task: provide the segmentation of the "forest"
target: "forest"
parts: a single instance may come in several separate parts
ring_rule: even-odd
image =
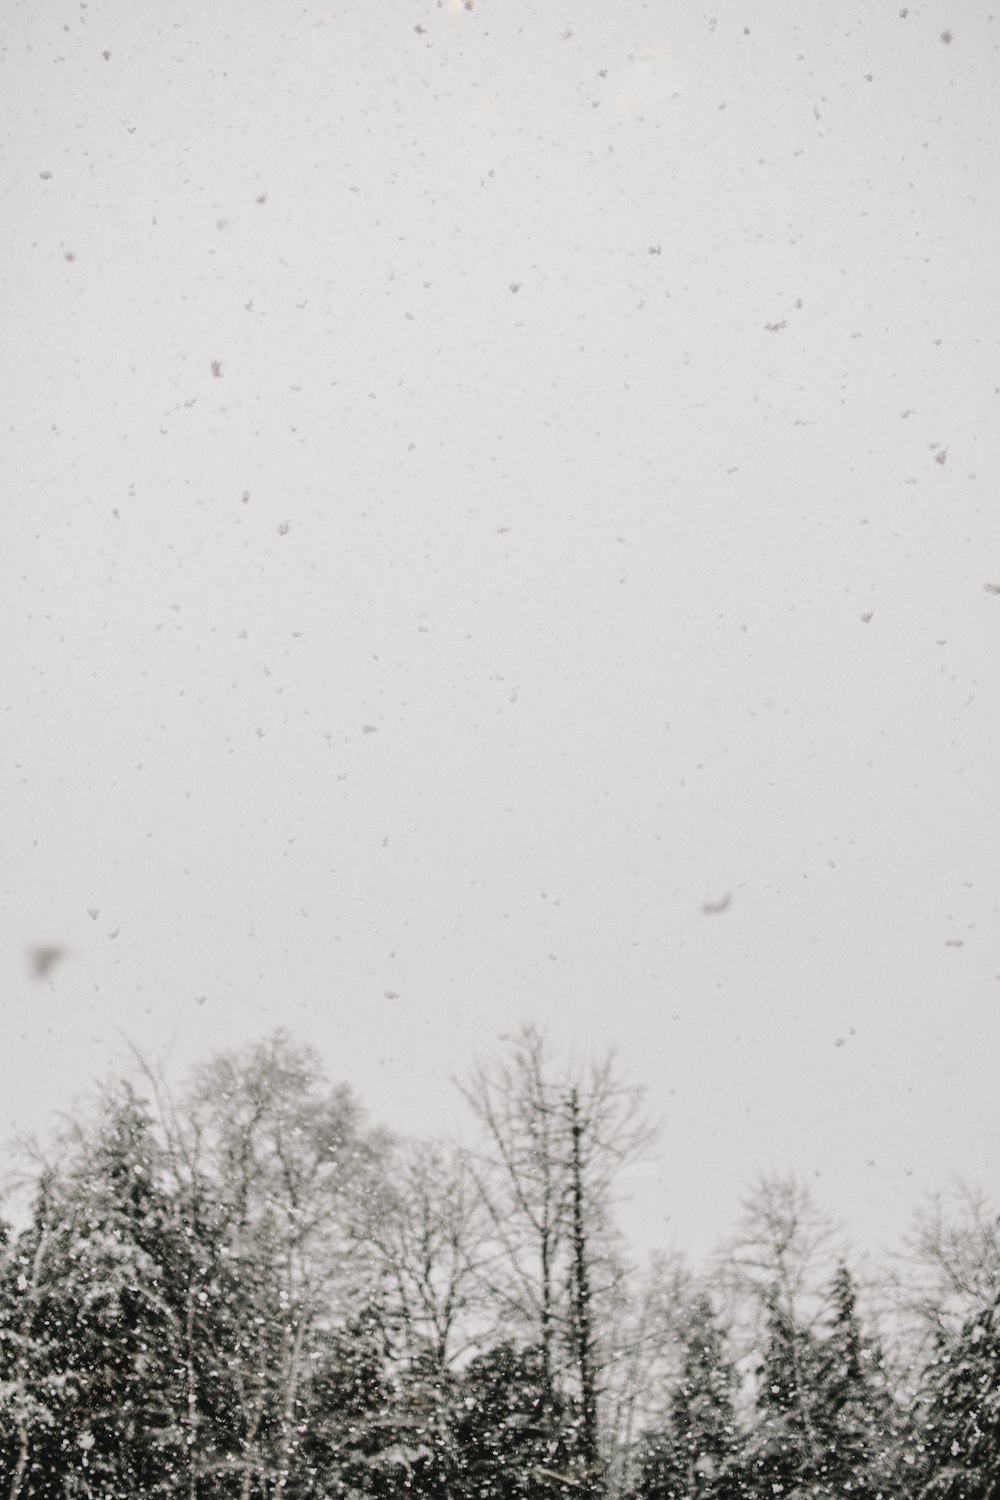
[[[675,1251],[637,1258],[616,1225],[624,1174],[656,1136],[640,1091],[621,1075],[613,1053],[583,1061],[565,1056],[542,1031],[526,1025],[458,1081],[469,1129],[460,1141],[397,1138],[370,1124],[351,1087],[329,1081],[317,1055],[282,1032],[206,1060],[177,1088],[141,1055],[78,1116],[7,1155],[11,1186],[0,1221],[0,1499],[311,1500],[406,1496],[442,1500],[833,1500],[989,1500],[1000,1495],[1000,1219],[986,1197],[969,1187],[926,1205],[902,1250],[878,1267],[854,1254],[800,1181],[766,1176],[748,1188],[736,1229],[703,1267]]]

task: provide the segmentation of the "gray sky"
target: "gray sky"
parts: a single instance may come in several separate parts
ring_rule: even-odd
[[[641,1242],[705,1248],[734,1221],[743,1187],[760,1170],[796,1170],[865,1243],[896,1238],[919,1199],[955,1171],[994,1187],[1000,1014],[998,704],[1000,379],[998,46],[1000,26],[982,5],[656,4],[537,0],[173,4],[10,0],[0,34],[3,620],[0,1131],[34,1127],[124,1055],[123,1034],[182,1073],[194,1059],[285,1024],[360,1092],[374,1119],[417,1132],[449,1128],[461,1112],[448,1080],[524,1018],[582,1044],[614,1042],[665,1126],[658,1156],[637,1173],[628,1223]],[[42,979],[29,975],[31,944],[70,950]]]

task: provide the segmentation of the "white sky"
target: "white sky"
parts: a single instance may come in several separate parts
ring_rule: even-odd
[[[704,1249],[733,1223],[745,1185],[760,1170],[797,1170],[864,1244],[895,1239],[924,1194],[958,1172],[995,1189],[1000,996],[998,809],[1000,574],[999,21],[977,0],[938,5],[520,0],[174,4],[11,0],[0,23],[0,474],[3,500],[0,1132],[34,1127],[124,1056],[123,1034],[175,1068],[284,1024],[359,1092],[374,1119],[411,1131],[447,1130],[462,1112],[449,1080],[523,1018],[547,1024],[559,1042],[613,1043],[665,1126],[657,1159],[638,1172],[628,1226],[640,1242]],[[29,976],[30,944],[71,949],[43,980]]]

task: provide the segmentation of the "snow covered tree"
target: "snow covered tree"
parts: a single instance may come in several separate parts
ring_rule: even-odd
[[[859,1317],[854,1279],[844,1263],[837,1268],[830,1293],[830,1308],[820,1349],[815,1419],[824,1453],[821,1469],[824,1485],[835,1495],[847,1494],[868,1500],[893,1493],[896,1483],[901,1416],[890,1392],[880,1343],[866,1334]]]
[[[797,1322],[779,1288],[775,1288],[768,1303],[767,1342],[759,1368],[754,1424],[744,1451],[744,1466],[750,1493],[761,1496],[803,1494],[822,1477],[824,1450],[822,1434],[817,1423],[817,1395],[820,1382],[820,1350],[813,1330]]]
[[[941,1329],[932,1360],[928,1366],[919,1409],[923,1454],[920,1500],[996,1500],[1000,1493],[1000,1295],[967,1319],[956,1333]]]
[[[644,1434],[636,1500],[733,1500],[740,1494],[738,1463],[739,1440],[734,1406],[737,1372],[726,1354],[725,1341],[709,1299],[703,1293],[696,1296],[688,1312],[680,1368],[670,1391],[664,1425]]]
[[[583,1487],[579,1464],[578,1422],[570,1404],[554,1392],[540,1348],[503,1341],[471,1362],[462,1377],[455,1422],[458,1472],[452,1492],[456,1500],[530,1500],[579,1494]]]
[[[48,1274],[54,1227],[52,1216],[53,1196],[48,1172],[40,1173],[29,1227],[20,1235],[13,1235],[5,1223],[0,1268],[0,1471],[10,1483],[4,1499],[19,1500],[40,1473],[40,1455],[62,1408],[64,1383],[55,1350],[51,1348],[40,1313]]]
[[[513,1318],[528,1336],[537,1340],[543,1380],[551,1386],[558,1357],[557,1338],[565,1322],[565,1308],[560,1302],[561,1285],[567,1280],[565,1266],[569,1210],[566,1131],[561,1104],[552,1085],[547,1045],[541,1033],[527,1027],[511,1044],[510,1053],[487,1067],[480,1065],[462,1091],[482,1130],[482,1143],[469,1159],[489,1222],[493,1253],[483,1269],[481,1285],[506,1319]]]
[[[777,1301],[792,1323],[815,1329],[826,1311],[828,1282],[842,1256],[834,1223],[815,1202],[808,1188],[793,1177],[763,1176],[743,1201],[741,1219],[734,1235],[724,1243],[717,1259],[714,1280],[736,1336],[747,1351],[766,1336],[773,1304]]]
[[[792,1177],[763,1177],[744,1202],[742,1219],[735,1236],[725,1246],[715,1277],[734,1336],[734,1348],[741,1361],[756,1362],[756,1372],[750,1383],[756,1414],[743,1452],[746,1481],[753,1493],[771,1496],[773,1484],[789,1490],[821,1479],[824,1449],[816,1411],[821,1380],[820,1337],[828,1300],[828,1279],[835,1267],[835,1229],[804,1186]]]
[[[310,1386],[310,1409],[304,1429],[298,1480],[288,1492],[297,1496],[364,1496],[393,1497],[404,1494],[416,1500],[449,1500],[456,1495],[457,1456],[453,1422],[460,1379],[444,1370],[432,1349],[423,1357],[394,1358],[390,1335],[379,1307],[366,1307],[342,1329],[317,1335]]]
[[[797,1321],[776,1287],[768,1308],[768,1341],[758,1374],[755,1417],[743,1451],[745,1482],[753,1494],[770,1497],[776,1493],[825,1500],[848,1496],[869,1500],[907,1493],[902,1473],[901,1430],[903,1416],[889,1390],[879,1343],[865,1335],[859,1318],[853,1278],[845,1265],[840,1265],[833,1279],[825,1320],[812,1327]]]
[[[303,1494],[339,1497],[392,1494],[405,1477],[404,1455],[396,1449],[396,1415],[397,1393],[392,1373],[390,1347],[378,1307],[365,1306],[341,1328],[318,1330],[312,1353],[310,1381],[310,1419],[303,1430],[300,1471],[310,1481]]]
[[[5,1266],[4,1298],[10,1354],[8,1390],[16,1438],[9,1499],[107,1491],[147,1497],[178,1494],[191,1467],[181,1391],[180,1319],[170,1267],[181,1249],[169,1198],[160,1181],[157,1148],[147,1113],[127,1086],[105,1097],[94,1129],[78,1129],[61,1140],[59,1162],[41,1170],[31,1224],[17,1240]]]

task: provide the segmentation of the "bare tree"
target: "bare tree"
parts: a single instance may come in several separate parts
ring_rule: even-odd
[[[580,1448],[586,1488],[595,1495],[603,1491],[599,1406],[613,1332],[601,1312],[620,1283],[621,1265],[613,1222],[617,1181],[622,1168],[644,1151],[653,1133],[643,1110],[641,1091],[620,1080],[613,1052],[584,1064],[556,1059],[543,1032],[528,1024],[512,1037],[506,1052],[487,1065],[480,1064],[461,1089],[480,1127],[480,1143],[469,1159],[490,1227],[491,1255],[484,1259],[480,1279],[506,1321],[516,1320],[540,1348],[543,1380],[551,1389],[557,1374],[574,1385],[581,1412]]]
[[[690,1306],[699,1286],[685,1257],[679,1252],[654,1254],[642,1275],[625,1280],[612,1311],[613,1336],[608,1360],[603,1373],[605,1442],[611,1456],[607,1471],[608,1495],[621,1496],[631,1493],[634,1486],[637,1445],[640,1432],[663,1418],[666,1399],[679,1368],[682,1338]]]
[[[476,1296],[484,1246],[486,1223],[484,1208],[466,1156],[460,1150],[431,1141],[402,1142],[389,1167],[391,1185],[370,1216],[367,1232],[380,1264],[384,1287],[384,1305],[390,1321],[401,1334],[404,1349],[413,1358],[428,1351],[438,1366],[451,1365],[474,1345],[483,1320]]]
[[[568,1204],[564,1131],[546,1072],[547,1050],[543,1035],[527,1027],[514,1040],[507,1055],[496,1058],[488,1067],[478,1063],[469,1082],[459,1086],[480,1125],[482,1139],[470,1154],[470,1167],[491,1229],[491,1253],[481,1267],[481,1283],[506,1320],[512,1317],[540,1343],[543,1380],[552,1383],[559,1263],[566,1237]]]
[[[816,1204],[807,1186],[790,1176],[762,1176],[743,1202],[743,1211],[735,1233],[724,1242],[715,1258],[714,1280],[726,1301],[738,1303],[749,1298],[756,1313],[776,1299],[779,1307],[796,1325],[815,1327],[826,1309],[826,1289],[844,1251],[840,1230],[830,1216]]]
[[[915,1216],[913,1228],[889,1278],[888,1292],[894,1302],[900,1327],[899,1336],[913,1364],[918,1364],[935,1338],[956,1335],[963,1324],[980,1309],[995,1304],[1000,1295],[1000,1213],[983,1190],[958,1179],[949,1195],[935,1194]]]

